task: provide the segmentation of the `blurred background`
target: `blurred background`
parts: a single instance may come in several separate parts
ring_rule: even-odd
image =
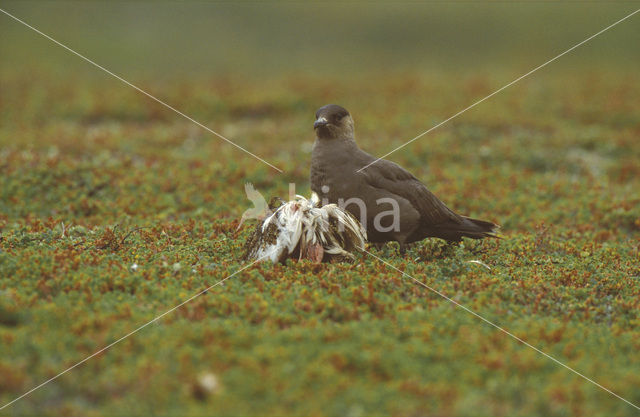
[[[191,1],[128,2],[3,1],[3,7],[47,34],[117,73],[138,79],[180,79],[184,77],[233,75],[256,78],[290,75],[311,74],[322,77],[343,77],[387,71],[447,71],[479,73],[510,69],[514,75],[534,67],[633,11],[638,2],[551,2],[547,1],[479,2],[453,1],[398,2],[367,1],[310,3],[294,1],[271,2]],[[4,71],[7,67],[36,68],[47,72],[74,71],[80,75],[101,74],[21,25],[4,16],[0,31],[0,45]],[[631,47],[640,41],[637,24],[631,20],[554,64],[555,68],[601,67],[624,62],[631,69],[639,64],[640,49]]]

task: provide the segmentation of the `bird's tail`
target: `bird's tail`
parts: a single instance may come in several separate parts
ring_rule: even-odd
[[[464,221],[460,227],[461,237],[467,237],[475,239],[480,239],[488,237],[501,239],[498,233],[500,226],[492,222],[463,216]]]
[[[461,216],[463,220],[461,223],[453,223],[453,222],[439,226],[434,232],[435,232],[433,236],[442,238],[448,241],[457,242],[461,241],[463,237],[475,239],[481,239],[489,237],[501,239],[497,232],[500,226],[492,222]]]

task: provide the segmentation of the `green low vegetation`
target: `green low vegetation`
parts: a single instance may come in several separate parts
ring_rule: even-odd
[[[142,415],[257,415],[628,416],[638,410],[485,323],[374,258],[361,254],[355,264],[318,264],[289,261],[286,265],[256,264],[240,272],[242,248],[252,223],[236,231],[242,212],[251,206],[244,193],[244,182],[251,182],[266,196],[287,196],[290,183],[307,196],[313,113],[326,102],[337,102],[352,111],[360,146],[377,156],[386,153],[544,61],[520,59],[495,71],[393,68],[324,76],[312,71],[268,75],[194,72],[193,77],[162,78],[136,73],[135,83],[285,171],[281,174],[45,40],[58,62],[69,62],[68,72],[47,69],[45,55],[38,64],[19,60],[4,40],[0,52],[15,58],[0,65],[0,406],[219,281],[234,276],[0,412],[7,415],[82,416]],[[619,58],[590,67],[570,60],[540,71],[388,157],[408,168],[455,211],[502,224],[503,240],[467,241],[454,248],[429,239],[400,256],[394,243],[372,253],[636,404],[640,404],[640,81],[636,52],[628,42],[629,58],[618,43]],[[574,44],[614,20],[590,27]],[[8,34],[10,21],[0,16]]]

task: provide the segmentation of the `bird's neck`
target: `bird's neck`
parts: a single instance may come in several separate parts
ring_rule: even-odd
[[[353,136],[344,136],[328,137],[324,137],[316,136],[316,142],[323,145],[336,146],[354,147],[357,148],[357,145]]]

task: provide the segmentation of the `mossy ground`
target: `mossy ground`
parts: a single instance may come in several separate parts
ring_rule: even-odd
[[[7,402],[241,268],[242,246],[252,226],[235,231],[242,212],[251,205],[244,195],[244,183],[250,181],[265,195],[287,196],[289,182],[307,195],[314,109],[338,98],[354,115],[359,145],[373,154],[381,155],[512,80],[513,73],[472,74],[441,71],[384,73],[326,79],[313,75],[272,77],[268,81],[227,76],[197,77],[170,84],[141,81],[149,91],[161,91],[164,100],[284,170],[282,175],[111,78],[58,77],[38,69],[31,72],[3,71],[0,134],[0,404]],[[11,406],[7,415],[384,415],[545,416],[553,415],[634,416],[635,409],[511,338],[369,256],[361,255],[355,264],[314,264],[307,262],[254,265]],[[456,211],[502,224],[503,239],[450,247],[428,239],[400,257],[396,244],[371,252],[634,403],[640,405],[640,100],[640,78],[636,72],[610,70],[544,72],[516,85],[392,155]],[[218,385],[207,392],[202,381],[214,376]]]

